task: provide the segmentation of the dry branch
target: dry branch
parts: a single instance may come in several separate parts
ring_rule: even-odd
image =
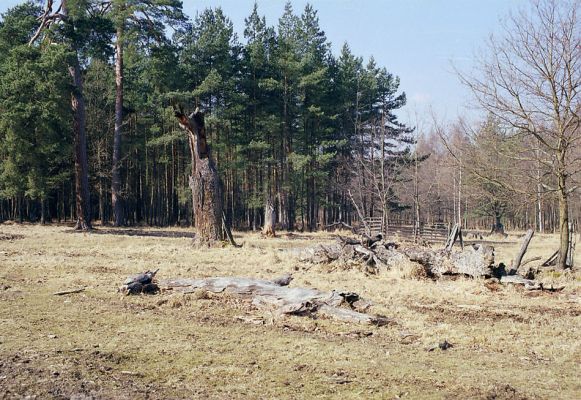
[[[523,267],[528,264],[532,262],[543,260],[541,256],[535,256],[537,257],[532,257],[525,260],[521,262],[520,268],[521,267]]]
[[[80,288],[67,290],[59,291],[52,294],[58,296],[70,294],[79,293],[85,290],[84,286],[83,288]]]
[[[332,228],[336,228],[337,227],[341,228],[342,227],[347,229],[354,233],[356,233],[356,229],[352,226],[344,222],[339,221],[331,224],[325,225],[325,229],[328,230]]]
[[[541,266],[545,267],[550,266],[552,266],[556,264],[559,252],[557,249]]]

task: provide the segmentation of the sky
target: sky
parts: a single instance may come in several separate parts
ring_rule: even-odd
[[[417,114],[425,115],[432,109],[439,119],[451,121],[460,116],[476,117],[479,113],[471,106],[473,102],[470,93],[459,81],[453,66],[462,71],[470,71],[474,66],[475,56],[485,48],[485,42],[491,33],[500,33],[501,19],[526,4],[526,0],[300,0],[291,1],[296,14],[300,14],[308,2],[318,11],[320,25],[331,44],[335,55],[346,41],[355,55],[363,57],[366,62],[372,55],[378,64],[400,78],[400,89],[406,93],[409,103],[398,113],[403,121],[411,122]],[[184,0],[184,12],[193,19],[197,12],[209,7],[221,7],[232,21],[240,39],[243,40],[244,19],[250,14],[255,0]],[[256,0],[260,14],[265,16],[269,25],[276,26],[283,11],[286,0]],[[21,0],[0,0],[0,12],[4,12]]]

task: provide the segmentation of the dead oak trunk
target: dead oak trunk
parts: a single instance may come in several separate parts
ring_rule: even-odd
[[[188,116],[176,109],[175,114],[179,121],[180,125],[188,134],[192,160],[192,173],[189,179],[189,185],[192,191],[196,236],[195,241],[198,246],[211,246],[224,240],[224,231],[222,227],[222,192],[219,177],[214,163],[211,157],[210,148],[207,142],[204,119],[204,114],[198,109]]]

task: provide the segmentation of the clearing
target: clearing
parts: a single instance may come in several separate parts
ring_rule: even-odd
[[[487,284],[484,280],[462,278],[434,281],[417,277],[406,265],[371,277],[360,270],[300,263],[292,254],[294,249],[334,239],[332,234],[282,234],[279,238],[265,239],[254,233],[235,234],[242,248],[194,250],[191,229],[117,229],[100,227],[92,234],[71,233],[71,227],[4,224],[0,226],[0,398],[74,399],[291,398],[392,399],[397,398],[572,399],[581,398],[579,333],[581,304],[580,273],[553,273],[541,278],[547,282],[566,284],[563,292],[551,293]],[[158,279],[181,277],[243,276],[270,279],[292,271],[295,278],[291,286],[315,287],[321,290],[346,289],[374,302],[370,312],[393,318],[395,323],[379,327],[292,316],[278,317],[253,308],[248,302],[228,295],[163,293],[158,295],[124,296],[116,291],[128,275],[159,267]],[[535,235],[526,257],[549,256],[558,244],[555,235]],[[497,261],[509,262],[519,247],[516,236],[495,244]],[[84,287],[82,292],[55,297],[54,292]],[[454,345],[445,351],[436,346],[445,340]]]

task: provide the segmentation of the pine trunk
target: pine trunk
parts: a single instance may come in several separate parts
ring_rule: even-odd
[[[87,150],[86,127],[86,115],[80,64],[79,63],[78,56],[73,59],[73,65],[69,66],[69,72],[72,78],[73,86],[71,101],[71,105],[73,113],[73,123],[75,167],[76,216],[77,218],[75,230],[91,230],[90,197],[88,178],[88,165]]]
[[[121,177],[120,173],[121,155],[121,137],[123,117],[123,48],[122,40],[123,30],[119,27],[117,30],[116,55],[116,62],[115,66],[116,80],[115,119],[112,164],[112,181],[111,190],[114,221],[114,226],[120,226],[124,225],[124,212],[121,194]]]

